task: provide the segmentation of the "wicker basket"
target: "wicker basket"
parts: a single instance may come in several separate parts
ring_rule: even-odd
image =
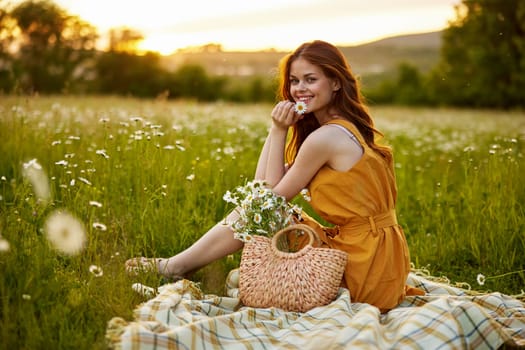
[[[330,304],[337,295],[345,268],[347,260],[347,254],[341,250],[326,248],[318,248],[313,246],[314,240],[318,238],[314,230],[305,224],[294,224],[276,233],[272,239],[262,236],[253,236],[251,241],[245,243],[241,257],[239,281],[239,295],[242,303],[247,306],[262,308],[275,307],[290,311],[305,312],[315,307]],[[294,230],[304,231],[310,238],[308,244],[295,253],[285,252],[278,249],[278,243],[282,236]]]

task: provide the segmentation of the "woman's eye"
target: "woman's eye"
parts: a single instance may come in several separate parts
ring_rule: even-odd
[[[291,84],[297,84],[298,83],[298,79],[291,78],[290,81]]]
[[[310,83],[312,83],[316,81],[316,79],[314,78],[307,78],[307,82]]]

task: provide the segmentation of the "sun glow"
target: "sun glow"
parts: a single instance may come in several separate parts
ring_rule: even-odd
[[[194,0],[184,4],[183,10],[179,5],[161,0],[148,0],[148,2],[116,0],[109,1],[101,0],[82,1],[78,0],[56,0],[56,3],[70,13],[78,16],[97,27],[103,38],[110,28],[125,27],[132,28],[143,34],[145,39],[137,47],[142,51],[155,51],[167,56],[181,48],[205,45],[211,43],[220,43],[225,50],[251,51],[272,48],[282,50],[291,50],[302,42],[317,39],[327,40],[339,45],[353,45],[393,35],[440,30],[446,27],[449,21],[454,15],[454,6],[461,0],[407,0],[396,2],[388,0],[371,0],[366,2],[347,0],[267,0],[263,2],[251,2],[236,0],[215,1],[211,0]]]

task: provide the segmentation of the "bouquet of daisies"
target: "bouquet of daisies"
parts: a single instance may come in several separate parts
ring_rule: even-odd
[[[260,180],[254,180],[247,183],[243,186],[239,186],[232,191],[228,191],[224,194],[223,198],[226,202],[234,205],[239,215],[238,219],[231,223],[228,223],[234,231],[234,237],[244,242],[248,242],[252,239],[252,235],[258,235],[270,237],[275,233],[293,223],[295,219],[300,217],[301,209],[298,205],[291,204],[285,198],[274,193],[271,189],[267,187],[265,182]]]

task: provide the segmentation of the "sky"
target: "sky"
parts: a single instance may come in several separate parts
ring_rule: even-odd
[[[110,28],[127,27],[140,31],[145,38],[138,48],[169,54],[181,48],[216,43],[221,44],[224,50],[252,51],[271,48],[288,51],[307,41],[319,39],[338,45],[355,45],[395,35],[428,32],[444,29],[454,16],[454,5],[459,4],[459,0],[241,0],[68,0],[53,0],[56,4],[72,15],[76,15],[98,28],[100,34],[104,35]]]

